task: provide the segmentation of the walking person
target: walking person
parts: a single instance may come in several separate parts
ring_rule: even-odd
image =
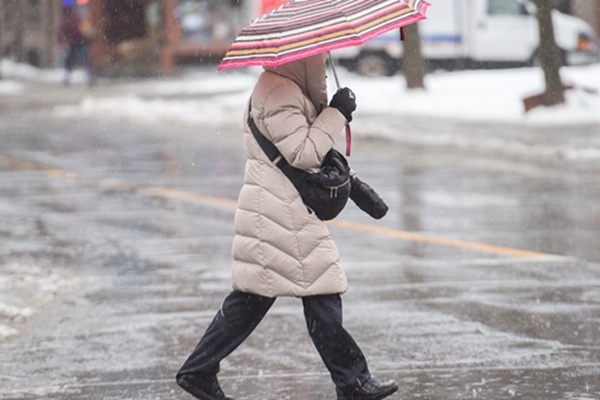
[[[248,158],[245,169],[245,181],[240,193],[234,222],[236,233],[233,244],[232,291],[224,300],[221,307],[198,344],[176,375],[176,381],[180,387],[201,400],[234,400],[224,394],[218,382],[219,363],[245,340],[257,326],[279,296],[299,297],[302,301],[308,333],[335,383],[337,400],[381,400],[399,389],[394,381],[383,382],[371,376],[365,357],[355,340],[342,326],[342,295],[348,288],[346,276],[340,264],[338,251],[325,223],[305,206],[297,190],[277,166],[267,157],[246,124],[244,135],[245,152]],[[322,54],[274,67],[265,67],[253,91],[246,117],[250,114],[260,132],[275,145],[283,157],[294,167],[305,170],[317,170],[356,109],[354,94],[347,88],[339,90],[327,106],[326,69],[326,54]]]
[[[93,86],[96,82],[95,74],[89,56],[89,43],[93,40],[94,34],[93,28],[87,20],[80,17],[77,12],[74,5],[63,7],[63,16],[59,28],[58,39],[58,43],[66,48],[64,69],[65,67],[65,76],[63,80],[63,86],[69,86],[72,71],[77,59],[80,59],[83,66],[86,70],[88,75],[88,82],[89,86]]]

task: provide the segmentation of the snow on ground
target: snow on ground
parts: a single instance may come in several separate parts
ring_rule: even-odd
[[[30,318],[42,305],[51,300],[58,294],[66,289],[74,287],[79,284],[78,278],[68,279],[52,271],[34,265],[17,263],[10,263],[5,265],[0,265],[0,341],[18,335],[20,326]]]
[[[600,92],[600,65],[565,68],[562,73],[565,84],[575,85],[578,89],[566,91],[567,104],[556,107],[541,107],[526,114],[523,108],[523,98],[541,92],[544,87],[542,70],[532,68],[502,70],[443,72],[429,74],[426,79],[426,91],[407,91],[402,77],[365,78],[345,71],[340,71],[340,79],[343,85],[352,88],[357,96],[358,108],[356,116],[372,114],[394,116],[414,116],[484,122],[498,122],[533,125],[578,124],[600,124],[600,95],[588,93],[578,87],[589,88]],[[102,98],[91,96],[75,107],[61,107],[56,110],[58,115],[69,116],[80,114],[88,116],[107,115],[135,120],[156,119],[178,120],[187,123],[230,121],[232,113],[241,113],[258,75],[256,70],[240,72],[219,73],[207,70],[200,73],[169,81],[154,81],[128,85],[123,90],[129,90],[131,94],[116,97]],[[204,96],[201,98],[163,98],[177,96]],[[158,95],[159,99],[146,99],[142,96]],[[333,82],[328,82],[332,94]]]
[[[15,95],[23,92],[24,88],[24,85],[18,82],[13,81],[9,80],[0,80],[0,96]]]
[[[566,91],[567,104],[555,107],[540,107],[526,114],[523,108],[523,98],[541,92],[544,87],[543,72],[538,68],[526,68],[499,70],[477,70],[431,73],[426,78],[426,91],[407,91],[403,77],[365,78],[338,68],[341,85],[351,87],[357,95],[358,107],[356,116],[372,114],[392,116],[413,116],[484,122],[497,122],[532,125],[581,124],[600,124],[600,94],[591,94],[579,88],[589,88],[600,93],[600,64],[588,66],[563,68],[561,73],[565,84],[575,86],[579,89]],[[257,68],[238,71],[216,72],[214,68],[203,68],[179,78],[156,79],[120,85],[114,96],[102,97],[92,94],[78,105],[57,107],[55,114],[68,117],[76,115],[108,117],[154,122],[158,120],[177,121],[192,124],[231,121],[232,112],[239,115],[261,70]],[[0,64],[0,71],[5,77],[59,84],[64,74],[60,69],[42,70],[4,60]],[[85,83],[85,72],[76,70],[74,82]],[[21,90],[9,81],[4,84],[6,93]],[[330,76],[330,96],[335,85]],[[4,91],[0,85],[0,95]]]
[[[356,92],[361,112],[381,113],[391,115],[395,114],[485,122],[498,122],[528,124],[581,124],[600,123],[600,96],[586,93],[581,90],[567,90],[567,104],[556,107],[542,107],[526,114],[523,107],[523,98],[544,91],[544,77],[540,68],[523,68],[503,70],[485,70],[432,73],[426,76],[425,91],[406,91],[404,79],[379,78],[375,79],[362,78],[344,74],[343,81]],[[564,83],[593,88],[600,93],[600,64],[587,67],[576,67],[564,68],[562,72]]]
[[[426,130],[415,128],[398,128],[404,117],[431,118],[433,124],[446,124],[447,120],[454,121],[517,125],[521,127],[564,127],[571,132],[578,127],[600,127],[600,95],[588,93],[581,89],[566,91],[567,103],[556,107],[540,107],[526,114],[523,107],[523,98],[542,92],[544,85],[543,72],[536,68],[488,70],[431,73],[426,78],[426,90],[408,92],[402,76],[374,78],[362,77],[342,69],[338,71],[342,85],[352,88],[357,96],[358,107],[353,124],[355,135],[383,136],[396,141],[418,145],[448,146],[497,152],[509,155],[533,157],[546,160],[563,159],[595,162],[600,159],[600,143],[597,138],[582,135],[550,141],[547,137],[505,135],[511,130],[480,135],[453,130]],[[209,68],[176,79],[154,80],[120,85],[121,94],[105,97],[90,95],[79,104],[56,107],[54,111],[57,117],[72,117],[111,118],[146,123],[181,123],[200,127],[208,133],[211,126],[234,125],[241,128],[243,111],[261,69],[218,73]],[[564,83],[580,88],[588,88],[600,92],[600,64],[591,66],[563,68],[562,72]],[[335,84],[331,76],[328,83],[332,95]]]
[[[59,68],[51,69],[41,69],[25,64],[18,64],[7,59],[0,59],[0,74],[5,78],[9,78],[30,81],[60,84],[65,76],[64,70]],[[78,84],[87,83],[87,75],[85,71],[81,70],[75,70],[71,75],[71,83]],[[2,83],[0,80],[0,87]],[[0,95],[2,94],[0,88]]]

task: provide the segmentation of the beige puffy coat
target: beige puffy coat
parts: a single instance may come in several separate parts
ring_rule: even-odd
[[[344,293],[348,286],[345,274],[339,263],[339,253],[326,225],[306,209],[297,191],[288,179],[265,155],[245,122],[244,143],[248,159],[245,168],[245,180],[239,196],[235,220],[236,234],[233,245],[232,285],[234,289],[269,297],[288,296],[302,297],[311,295]],[[292,166],[306,170],[317,169],[345,126],[345,119],[337,109],[326,107],[327,99],[324,56],[320,55],[274,68],[267,68],[261,75],[251,97],[252,115],[259,130],[273,143]]]

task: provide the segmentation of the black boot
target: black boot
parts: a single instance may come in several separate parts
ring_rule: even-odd
[[[236,400],[232,397],[226,396],[223,392],[218,382],[216,375],[207,375],[195,376],[187,374],[183,375],[177,376],[176,381],[179,386],[186,391],[198,399],[203,400]]]
[[[398,390],[398,385],[392,380],[383,382],[371,377],[359,387],[348,393],[344,393],[338,388],[336,388],[337,400],[380,400],[389,396]]]

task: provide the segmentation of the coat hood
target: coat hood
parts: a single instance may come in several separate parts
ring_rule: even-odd
[[[297,84],[305,95],[310,99],[315,106],[318,112],[322,111],[327,105],[328,99],[326,81],[326,53],[321,54],[298,60],[275,67],[264,67],[265,70],[287,78],[291,80]]]

